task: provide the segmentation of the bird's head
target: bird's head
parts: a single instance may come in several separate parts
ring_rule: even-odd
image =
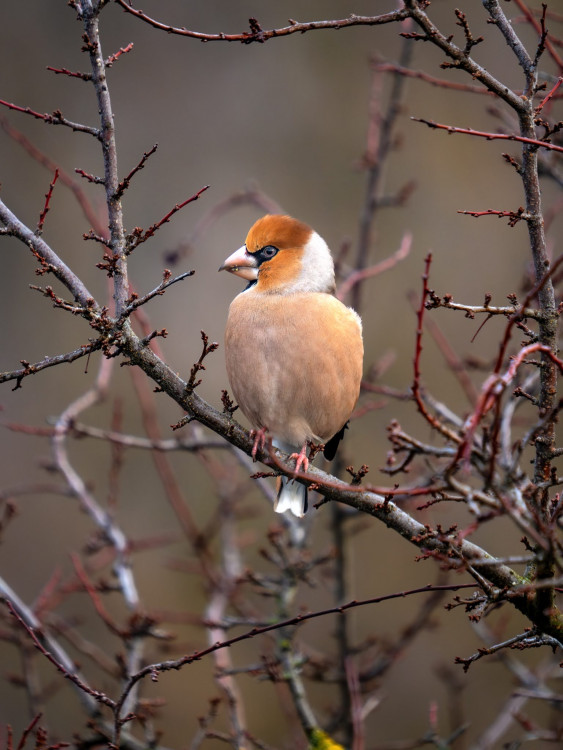
[[[333,261],[325,241],[307,225],[289,216],[268,214],[257,221],[249,231],[244,245],[227,258],[219,270],[226,270],[249,281],[251,285],[256,284],[256,291],[267,293],[324,292],[333,293],[335,284]]]

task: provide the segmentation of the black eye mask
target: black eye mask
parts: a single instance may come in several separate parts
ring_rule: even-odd
[[[278,248],[271,245],[267,245],[259,250],[252,255],[257,259],[258,265],[261,265],[262,263],[272,259],[279,252]]]

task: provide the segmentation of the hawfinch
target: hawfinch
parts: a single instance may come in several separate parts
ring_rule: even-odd
[[[333,259],[325,241],[307,225],[286,215],[266,215],[254,224],[247,235],[245,245],[228,257],[219,270],[226,270],[247,280],[249,284],[233,301],[230,307],[225,336],[226,369],[233,393],[242,411],[253,427],[256,438],[254,453],[268,431],[278,449],[293,453],[296,462],[295,473],[303,466],[308,467],[307,449],[310,442],[323,443],[326,458],[333,458],[359,394],[363,360],[362,325],[358,315],[334,297],[335,283]],[[281,513],[289,510],[300,518],[307,510],[307,490],[305,486],[280,476],[275,510]]]

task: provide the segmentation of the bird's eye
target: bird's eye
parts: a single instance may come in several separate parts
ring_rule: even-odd
[[[264,260],[268,260],[272,258],[277,254],[278,250],[276,247],[270,245],[261,249],[260,254]]]

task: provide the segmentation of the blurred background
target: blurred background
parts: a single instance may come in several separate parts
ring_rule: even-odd
[[[169,331],[160,343],[166,362],[186,379],[201,350],[200,330],[221,344],[229,302],[242,289],[240,280],[216,271],[226,256],[242,244],[250,225],[272,205],[312,225],[337,254],[349,243],[343,265],[354,263],[367,180],[364,164],[373,87],[371,60],[398,61],[403,43],[398,25],[318,31],[257,44],[201,42],[154,30],[110,2],[101,17],[102,42],[106,56],[131,43],[135,46],[109,70],[108,80],[115,114],[120,173],[125,176],[155,143],[159,146],[124,196],[125,226],[146,228],[207,184],[211,188],[133,252],[129,276],[139,294],[156,287],[166,266],[175,274],[194,268],[196,273],[144,307],[153,328]],[[490,112],[491,97],[439,88],[409,79],[395,134],[395,147],[385,166],[385,194],[393,195],[412,180],[416,186],[405,205],[378,211],[369,264],[395,253],[406,231],[414,235],[410,257],[365,283],[362,300],[367,371],[384,357],[389,365],[380,381],[403,392],[411,385],[416,318],[407,294],[420,291],[425,255],[433,252],[430,288],[469,304],[481,304],[487,292],[495,304],[506,304],[506,294],[520,292],[529,262],[526,226],[507,227],[506,220],[460,216],[458,210],[516,209],[524,203],[519,179],[501,152],[519,153],[517,146],[434,131],[409,118],[421,117],[453,125],[495,131],[511,114]],[[49,369],[23,381],[21,390],[5,383],[0,394],[1,497],[15,499],[16,515],[1,535],[0,574],[31,606],[57,570],[63,580],[74,575],[69,553],[83,551],[94,531],[74,500],[42,489],[61,480],[47,472],[51,461],[48,440],[8,429],[12,423],[43,429],[93,382],[101,359],[98,353],[89,360]],[[428,732],[431,707],[438,704],[438,730],[447,735],[453,694],[463,702],[469,737],[478,737],[510,693],[511,677],[503,665],[491,661],[474,666],[467,677],[452,662],[483,645],[460,609],[447,613],[438,607],[431,624],[373,692],[380,705],[368,721],[367,747]],[[131,540],[167,539],[135,555],[134,568],[147,611],[178,614],[168,654],[177,656],[205,645],[205,634],[187,621],[203,614],[207,595],[194,569],[194,552],[183,536],[148,454],[130,449],[124,455],[117,495],[117,520]],[[60,0],[0,3],[0,99],[43,112],[61,110],[68,119],[97,126],[97,103],[90,83],[48,71],[47,67],[88,70],[75,12]],[[78,182],[104,222],[104,190],[77,177],[76,168],[100,176],[104,170],[97,141],[86,135],[1,108],[0,173],[2,199],[21,220],[35,228],[52,175],[22,144],[22,137]],[[36,261],[19,241],[2,237],[0,370],[7,370],[85,345],[91,332],[83,320],[56,309],[29,284],[52,283],[35,275]],[[395,2],[320,0],[298,2],[142,0],[142,10],[164,22],[206,32],[242,33],[253,15],[265,29],[286,25],[289,17],[300,21],[393,11]],[[349,599],[373,597],[434,582],[438,573],[433,563],[413,561],[418,551],[372,520],[357,520],[347,570]],[[71,191],[58,181],[42,236],[102,303],[110,303],[108,280],[95,266],[101,259],[100,245],[82,239],[91,226]],[[159,721],[165,745],[186,748],[214,693],[213,666],[204,661],[142,687],[146,696],[166,699]],[[389,478],[379,472],[387,453],[386,427],[392,416],[421,440],[431,439],[413,404],[386,400],[383,408],[369,411],[346,435],[345,462],[370,465],[370,483],[388,486]],[[292,714],[274,686],[244,675],[240,680],[252,732],[274,747],[301,747]],[[431,314],[456,352],[487,362],[495,355],[504,320],[492,320],[472,343],[480,321],[441,309]],[[352,640],[384,643],[415,617],[422,601],[410,599],[356,610],[350,617]],[[142,419],[129,371],[115,362],[107,401],[79,417],[88,424],[108,428],[118,402],[123,410],[122,431],[143,435]],[[182,452],[169,458],[196,523],[204,526],[216,508],[216,491],[200,459]],[[247,514],[239,526],[244,567],[263,569],[267,530],[277,522],[261,492],[251,487],[241,499]],[[508,86],[520,88],[522,79],[511,55],[489,26],[480,4],[468,3],[468,16],[474,35],[487,35],[474,57]],[[11,679],[23,669],[17,648],[0,642],[0,722],[20,731],[30,719],[26,695]],[[111,449],[105,442],[85,440],[72,443],[71,460],[103,506],[110,493]],[[422,363],[423,384],[454,411],[464,416],[470,407],[435,344],[426,335]],[[112,655],[120,645],[100,624],[85,593],[63,601],[59,611]],[[53,736],[66,740],[84,724],[76,696],[65,686],[50,699],[47,722]],[[221,390],[228,387],[221,347],[207,361],[199,394],[220,409]],[[471,83],[462,72],[440,69],[441,55],[427,44],[414,44],[411,67],[448,80]],[[475,540],[497,555],[514,549],[515,532],[501,525],[480,530]],[[335,617],[320,619],[303,627],[299,636],[310,646],[332,648]],[[331,606],[331,580],[322,578],[299,594],[308,609]],[[435,0],[430,11],[435,23],[464,42],[450,2]],[[328,551],[330,516],[326,505],[314,513],[312,552]],[[161,395],[156,402],[164,438],[182,413]],[[238,666],[253,660],[264,646],[251,641],[234,648],[231,657]],[[321,717],[335,699],[328,686],[311,688]],[[459,509],[439,510],[443,524],[469,520]],[[378,102],[384,111],[392,77],[382,77]],[[225,202],[233,205],[199,230],[211,210]],[[46,685],[60,681],[49,664],[39,668]],[[549,180],[544,184],[544,206],[552,206],[556,194]],[[550,244],[561,230],[560,216],[549,225]],[[249,473],[225,457],[240,482]],[[535,35],[524,28],[522,38],[534,53]],[[105,677],[89,666],[92,679],[103,690]]]

